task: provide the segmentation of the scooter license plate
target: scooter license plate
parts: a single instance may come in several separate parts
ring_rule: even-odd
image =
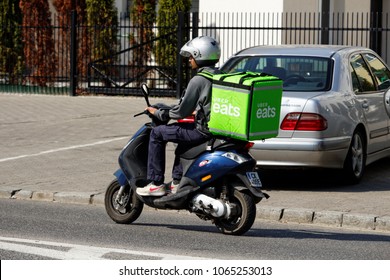
[[[262,184],[259,176],[257,172],[246,172],[247,177],[253,187],[260,188],[262,187]]]

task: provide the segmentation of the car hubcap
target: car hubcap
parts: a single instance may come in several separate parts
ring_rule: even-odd
[[[360,175],[361,172],[363,167],[363,147],[361,138],[356,134],[354,137],[354,139],[352,147],[351,146],[352,152],[352,168],[355,174],[356,175]]]

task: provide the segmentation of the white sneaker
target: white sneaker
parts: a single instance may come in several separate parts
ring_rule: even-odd
[[[169,189],[171,194],[175,194],[177,191],[180,183],[175,184],[173,180],[172,181],[170,185],[169,184]]]
[[[152,182],[146,186],[142,188],[137,188],[136,191],[137,194],[143,196],[164,196],[166,193],[165,186],[164,184],[158,185],[156,185]]]

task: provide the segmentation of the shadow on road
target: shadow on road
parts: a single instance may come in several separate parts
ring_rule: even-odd
[[[390,191],[390,158],[385,158],[366,167],[365,175],[360,183],[355,185],[348,185],[343,182],[343,176],[340,170],[322,169],[302,169],[296,168],[292,169],[276,168],[260,168],[259,173],[265,190],[285,190],[316,191],[350,192],[385,191]]]
[[[198,232],[202,232],[205,234],[218,234],[222,236],[220,237],[227,238],[244,239],[250,237],[272,238],[279,239],[277,238],[308,239],[318,239],[325,240],[323,239],[342,241],[365,241],[370,240],[370,242],[390,242],[390,235],[382,234],[379,232],[375,234],[372,234],[368,232],[356,232],[351,233],[347,232],[335,232],[328,228],[324,228],[324,231],[313,230],[306,228],[301,230],[295,229],[274,229],[270,228],[264,229],[257,229],[254,227],[242,236],[223,235],[222,233],[218,231],[216,227],[211,225],[194,225],[172,224],[137,223],[132,225],[151,227],[164,227],[176,230],[180,230]]]
[[[244,235],[250,237],[275,238],[282,238],[305,239],[318,239],[325,240],[323,239],[342,241],[365,241],[370,240],[370,242],[390,242],[390,235],[382,235],[378,232],[377,234],[371,234],[367,232],[356,232],[352,233],[344,232],[331,232],[328,228],[324,228],[324,231],[308,230],[310,229],[300,230],[276,229],[257,229],[253,228]]]

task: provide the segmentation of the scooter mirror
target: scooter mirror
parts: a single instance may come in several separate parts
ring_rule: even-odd
[[[146,102],[148,107],[152,106],[151,105],[148,98],[149,93],[149,89],[147,85],[144,83],[141,85],[141,89]]]

